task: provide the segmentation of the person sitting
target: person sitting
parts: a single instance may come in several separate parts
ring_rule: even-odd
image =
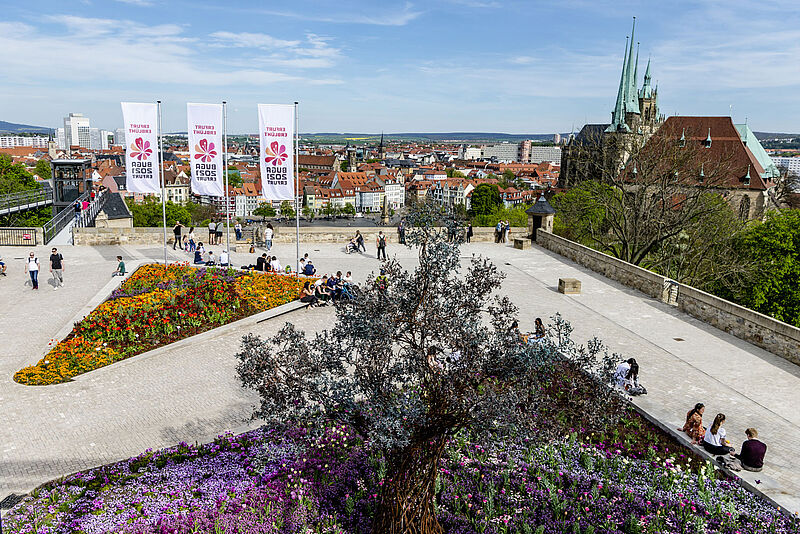
[[[327,275],[322,275],[324,276],[315,283],[315,294],[319,300],[323,302],[327,302],[332,296],[330,291],[327,285],[328,279]]]
[[[346,298],[350,300],[355,299],[355,296],[350,292],[351,286],[351,282],[346,281],[342,276],[342,272],[338,270],[335,277],[336,281],[336,287],[340,298]],[[350,274],[348,271],[348,275]]]
[[[538,342],[546,337],[546,333],[545,328],[541,319],[542,318],[536,318],[534,332],[528,336],[529,343],[534,342]]]
[[[745,432],[748,439],[743,442],[740,453],[735,455],[736,460],[733,461],[733,467],[740,467],[745,470],[753,472],[758,472],[762,471],[764,458],[767,448],[766,444],[757,439],[759,434],[755,428],[748,428]]]
[[[229,266],[229,256],[226,250],[223,250],[220,254],[219,261],[219,265],[222,266]]]
[[[125,276],[126,272],[126,268],[122,256],[117,256],[118,265],[117,270],[112,273],[112,276]]]
[[[207,255],[204,258],[206,266],[207,265],[213,266],[214,265],[216,260],[213,251],[208,251]]]
[[[353,280],[351,271],[348,271],[344,277],[343,280],[346,285],[351,285],[354,283]]]
[[[257,258],[256,265],[256,270],[264,272],[266,269],[267,260],[267,256],[265,252],[259,257]]]
[[[617,388],[626,389],[627,383],[627,377],[631,367],[631,362],[635,362],[635,358],[630,358],[622,362],[618,365],[613,376],[614,384]]]
[[[300,301],[309,305],[306,307],[316,306],[318,303],[318,299],[315,294],[315,290],[311,286],[310,281],[306,281],[300,293]]]
[[[705,408],[703,403],[698,403],[686,414],[686,421],[683,427],[677,430],[685,432],[687,436],[691,438],[693,444],[697,444],[704,438],[706,430],[702,423],[702,416]]]
[[[205,264],[204,258],[205,250],[202,242],[198,242],[197,246],[194,252],[194,264]]]
[[[316,270],[311,260],[307,259],[305,263],[305,265],[303,269],[303,274],[307,276],[313,276],[316,272]]]
[[[358,245],[356,241],[355,237],[352,237],[346,246],[345,251],[348,254],[359,251],[358,250]]]
[[[722,425],[727,417],[723,413],[718,413],[712,425],[705,434],[702,443],[703,448],[710,453],[714,455],[719,455],[732,454],[735,449],[728,444],[730,443],[726,438],[726,432]]]
[[[625,389],[629,395],[634,396],[642,395],[647,393],[647,389],[640,385],[638,379],[639,366],[635,359],[631,358],[630,367],[625,378],[626,382]]]
[[[272,271],[276,273],[280,273],[282,271],[282,267],[276,256],[272,256],[271,263]]]

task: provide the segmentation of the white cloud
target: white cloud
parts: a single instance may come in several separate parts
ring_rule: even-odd
[[[379,11],[375,14],[367,14],[355,11],[344,13],[331,12],[323,14],[317,14],[309,12],[304,12],[273,10],[258,10],[262,14],[310,21],[343,24],[357,24],[387,26],[404,26],[421,16],[424,12],[414,9],[413,3],[407,2],[402,8],[398,9],[379,8],[371,6],[367,9]]]
[[[237,61],[245,61],[249,64],[255,63],[266,65],[305,69],[333,67],[341,56],[340,49],[330,46],[330,38],[320,36],[309,32],[304,41],[296,40],[292,41],[277,39],[267,34],[259,33],[236,33],[223,31],[210,34],[215,40],[213,46],[222,47],[250,48],[257,51],[251,55],[241,57]]]
[[[508,61],[511,63],[521,65],[527,65],[535,62],[536,58],[529,56],[515,56]]]
[[[291,47],[299,45],[301,41],[293,41],[277,39],[266,34],[260,33],[238,33],[223,31],[211,33],[210,36],[215,39],[221,44],[234,47],[257,48],[265,48],[269,49]]]
[[[121,3],[122,3],[139,6],[144,7],[148,7],[153,5],[153,2],[149,0],[114,0]]]
[[[188,35],[184,28],[175,24],[145,25],[130,21],[55,15],[44,20],[50,25],[46,29],[18,23],[0,22],[0,71],[22,85],[39,86],[52,82],[90,87],[120,84],[141,87],[151,84],[164,84],[208,86],[261,85],[291,81],[336,83],[336,78],[309,79],[292,72],[296,69],[329,66],[338,56],[338,50],[328,48],[327,42],[315,36],[309,36],[306,41],[270,40],[262,34],[247,34],[236,42],[232,41],[235,34],[220,32],[230,47],[273,44],[275,50],[282,51],[282,60],[269,63],[237,62],[210,52],[204,43]],[[44,50],[58,53],[42,54]]]

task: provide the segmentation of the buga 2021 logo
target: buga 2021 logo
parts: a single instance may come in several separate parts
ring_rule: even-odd
[[[265,151],[267,155],[264,162],[276,166],[281,166],[288,158],[285,145],[280,145],[277,141],[273,141],[268,147],[265,147]]]
[[[207,163],[213,160],[217,155],[214,143],[207,140],[203,137],[195,147],[195,151],[197,152],[194,156],[195,159],[200,159],[202,163]]]
[[[136,159],[140,161],[149,158],[152,154],[152,150],[149,141],[145,141],[139,136],[131,146],[131,157]]]

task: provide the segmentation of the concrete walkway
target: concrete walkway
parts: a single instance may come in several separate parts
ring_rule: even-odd
[[[235,373],[235,356],[241,335],[248,331],[267,336],[277,331],[287,319],[309,332],[328,326],[333,318],[332,308],[304,310],[239,331],[221,333],[195,346],[166,350],[151,358],[135,358],[87,374],[70,383],[43,387],[22,386],[12,381],[13,372],[40,359],[51,338],[78,318],[84,307],[103,289],[116,265],[115,256],[120,253],[128,261],[164,258],[159,247],[59,247],[65,258],[65,288],[54,292],[44,269],[38,293],[24,286],[23,259],[28,249],[5,248],[1,251],[9,267],[9,277],[0,277],[0,345],[0,401],[5,415],[0,422],[0,498],[11,492],[21,493],[57,476],[135,455],[147,448],[160,448],[181,441],[205,441],[224,431],[247,428],[255,397],[240,388]],[[705,402],[709,421],[717,411],[727,413],[727,433],[738,450],[745,428],[755,426],[769,447],[764,472],[742,474],[787,508],[800,512],[800,473],[789,447],[800,439],[800,412],[793,408],[800,385],[800,368],[679,312],[670,307],[591,272],[559,256],[539,248],[523,251],[492,244],[473,244],[462,249],[466,258],[473,252],[489,256],[507,275],[503,289],[521,309],[520,326],[531,331],[535,317],[547,318],[559,311],[575,327],[574,340],[583,341],[597,334],[614,352],[638,358],[649,394],[635,402],[670,427],[682,426],[685,413],[695,402]],[[358,281],[380,266],[374,256],[344,254],[341,246],[309,243],[300,249],[310,254],[320,273],[350,269]],[[577,277],[583,282],[583,295],[567,297],[556,292],[559,277]],[[390,245],[388,251],[410,268],[417,258],[410,250]],[[294,260],[294,245],[279,245],[272,250],[284,264]],[[254,263],[254,256],[233,253],[234,264]],[[41,263],[46,264],[49,247],[36,249]],[[188,260],[188,254],[169,251],[170,260]]]

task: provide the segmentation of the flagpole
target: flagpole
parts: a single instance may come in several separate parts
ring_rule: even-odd
[[[226,247],[228,259],[228,266],[232,264],[230,256],[230,206],[229,197],[228,178],[227,147],[227,131],[226,127],[227,111],[226,101],[222,101],[223,109],[223,159],[224,175],[225,179],[224,183],[225,191],[226,219]]]
[[[162,207],[164,250],[164,260],[165,270],[167,267],[167,238],[166,215],[165,207],[166,199],[166,192],[165,188],[166,184],[166,179],[164,169],[164,159],[163,142],[162,125],[161,102],[160,100],[157,101],[158,111],[158,127],[159,145],[161,168],[162,196]]]
[[[295,131],[295,156],[294,160],[295,166],[295,201],[296,223],[296,268],[295,272],[299,277],[299,268],[300,252],[299,243],[300,239],[299,226],[299,220],[300,204],[298,200],[299,188],[299,126],[298,107],[299,101],[294,101]]]

